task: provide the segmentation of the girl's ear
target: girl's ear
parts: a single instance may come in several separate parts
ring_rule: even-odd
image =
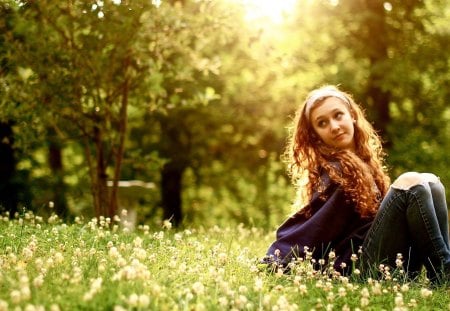
[[[356,113],[352,110],[350,110],[350,114],[353,120],[353,123],[356,123],[357,118]]]

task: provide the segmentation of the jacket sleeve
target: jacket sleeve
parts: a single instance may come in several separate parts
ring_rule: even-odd
[[[289,262],[293,256],[304,257],[304,250],[307,246],[313,253],[313,257],[317,259],[325,258],[331,249],[334,249],[337,244],[347,239],[349,232],[353,232],[355,224],[357,226],[359,215],[355,210],[354,204],[346,199],[345,195],[340,186],[330,181],[329,177],[325,175],[322,180],[326,186],[322,196],[318,193],[314,193],[309,203],[312,213],[311,217],[307,217],[303,214],[296,213],[288,219],[277,229],[276,240],[269,248],[267,255],[274,259],[283,263]]]

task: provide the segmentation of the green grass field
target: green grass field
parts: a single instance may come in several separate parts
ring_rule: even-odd
[[[264,254],[274,235],[257,228],[246,228],[242,226],[226,228],[204,228],[173,230],[168,222],[159,230],[151,230],[143,225],[133,230],[125,229],[119,218],[112,220],[77,221],[73,224],[65,224],[53,217],[46,221],[29,213],[13,221],[5,217],[0,218],[0,310],[343,310],[450,310],[450,297],[448,287],[430,288],[424,279],[413,283],[404,283],[392,273],[379,280],[372,279],[361,281],[356,275],[348,277],[333,276],[315,273],[307,259],[295,266],[291,274],[270,273],[258,266],[258,261]]]

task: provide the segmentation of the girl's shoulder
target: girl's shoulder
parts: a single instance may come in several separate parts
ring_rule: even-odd
[[[331,178],[329,172],[330,170],[323,166],[320,166],[318,170],[320,188],[327,188],[335,183]],[[327,165],[338,171],[342,171],[342,165],[337,161],[331,161],[333,162],[328,162]]]

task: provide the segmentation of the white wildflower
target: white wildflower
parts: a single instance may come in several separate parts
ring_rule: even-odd
[[[422,288],[420,292],[422,297],[424,298],[428,298],[431,297],[432,293],[432,291],[426,288]]]
[[[193,292],[197,295],[201,295],[204,294],[205,287],[204,286],[201,282],[195,282],[192,286],[192,288]]]

